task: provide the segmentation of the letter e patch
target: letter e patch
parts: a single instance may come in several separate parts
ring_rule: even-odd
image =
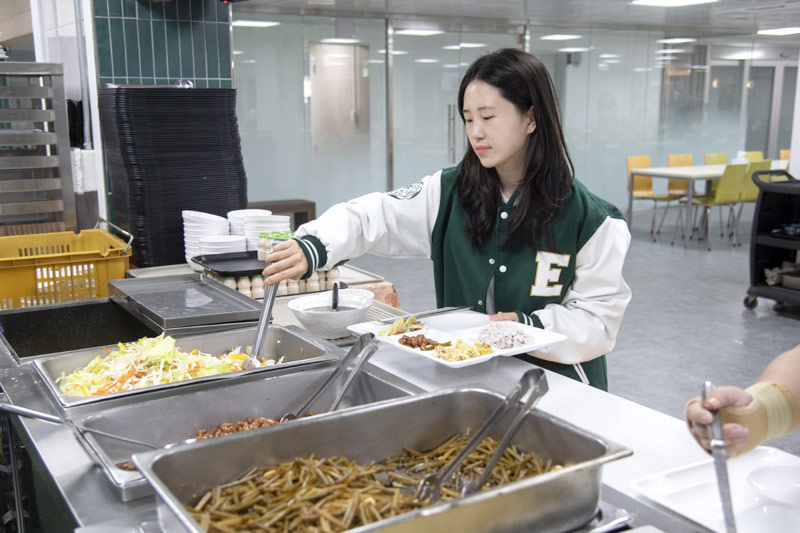
[[[534,285],[531,288],[531,296],[546,297],[560,296],[563,285],[558,283],[561,272],[561,267],[568,267],[570,259],[570,254],[560,254],[538,251],[536,257],[537,266]]]

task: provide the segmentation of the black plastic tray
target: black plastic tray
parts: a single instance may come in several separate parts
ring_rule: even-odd
[[[266,262],[257,259],[257,251],[247,251],[245,252],[235,252],[219,254],[201,255],[192,257],[192,261],[220,275],[228,277],[235,277],[256,275],[260,275],[266,266]]]

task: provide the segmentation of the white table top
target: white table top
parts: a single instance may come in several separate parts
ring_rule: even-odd
[[[631,169],[631,174],[653,177],[667,178],[689,180],[701,180],[716,179],[721,177],[726,166],[725,164],[717,164],[715,165],[705,165],[674,167],[661,167],[639,168]],[[785,170],[788,166],[788,160],[772,160],[771,169],[776,170]]]

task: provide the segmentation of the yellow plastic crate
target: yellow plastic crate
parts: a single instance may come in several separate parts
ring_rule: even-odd
[[[125,241],[103,229],[82,230],[79,234],[72,232],[62,232],[0,237],[0,309],[6,309],[84,300],[108,296],[108,280],[123,278],[130,265],[131,248]]]

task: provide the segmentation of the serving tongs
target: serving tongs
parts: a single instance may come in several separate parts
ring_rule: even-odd
[[[725,443],[723,435],[721,419],[719,409],[712,412],[712,422],[707,428],[714,464],[718,487],[721,499],[726,533],[736,533],[736,529],[731,494],[727,465],[727,457]],[[702,385],[701,394],[703,405],[707,400],[708,396],[714,388],[713,384],[708,380]]]
[[[65,425],[79,431],[93,434],[153,449],[158,449],[159,447],[154,445],[130,438],[87,427],[55,415],[11,404],[4,402],[0,402],[0,410],[18,415],[41,420],[48,422]]]
[[[499,421],[512,409],[518,409],[515,417],[479,479],[466,484],[462,491],[462,496],[479,491],[486,481],[492,470],[517,432],[522,421],[548,389],[546,378],[542,369],[536,368],[526,372],[515,387],[489,416],[479,430],[475,432],[464,448],[440,472],[429,474],[423,478],[417,489],[416,497],[417,501],[425,501],[431,503],[438,501],[441,495],[441,486],[449,480],[463,462],[480,444],[489,434]],[[521,408],[518,402],[524,399]]]
[[[251,353],[244,363],[245,369],[250,369],[258,367],[258,358],[261,354],[268,330],[269,324],[272,318],[272,310],[274,306],[278,283],[266,285],[263,306],[259,318],[255,342]],[[286,239],[276,239],[271,242],[270,254],[276,243],[282,242]]]
[[[473,306],[466,305],[462,306],[454,306],[441,308],[415,313],[408,313],[403,315],[390,317],[385,319],[377,320],[376,323],[381,324],[391,324],[401,318],[406,319],[412,317],[412,316],[418,319],[421,318],[438,315],[461,310],[472,310]]]
[[[336,410],[350,385],[366,363],[376,351],[378,346],[375,334],[367,333],[360,336],[347,353],[340,360],[337,366],[324,382],[299,409],[280,418],[280,422],[292,420],[306,415],[310,407],[346,370],[351,363],[355,362],[344,382],[337,391],[333,401],[327,411],[331,412]]]

